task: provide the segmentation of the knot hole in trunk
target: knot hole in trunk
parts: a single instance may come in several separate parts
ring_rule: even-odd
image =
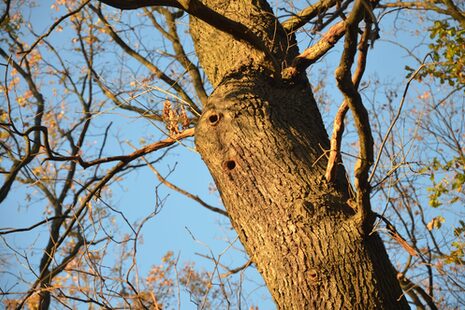
[[[218,113],[214,111],[213,111],[208,115],[207,119],[210,126],[216,126],[218,124],[222,117],[221,113]]]
[[[311,282],[312,283],[315,285],[318,284],[320,279],[318,271],[315,269],[311,269],[308,274]]]
[[[236,164],[235,160],[226,160],[223,164],[224,169],[229,171],[233,170],[236,166]]]

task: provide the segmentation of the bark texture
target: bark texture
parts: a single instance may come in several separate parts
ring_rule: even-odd
[[[286,34],[266,2],[258,0],[244,0],[228,1],[204,0],[206,5],[221,14],[248,27],[264,42],[272,57],[209,26],[203,22],[191,17],[191,32],[200,62],[215,89],[196,128],[196,146],[216,182],[225,206],[241,241],[260,272],[280,309],[409,309],[381,240],[376,233],[366,235],[354,217],[355,213],[348,203],[349,191],[342,167],[337,174],[337,181],[329,186],[324,179],[327,161],[322,152],[329,149],[328,138],[308,81],[302,76],[289,83],[277,78],[276,65],[285,66],[298,54],[296,47],[289,44]]]

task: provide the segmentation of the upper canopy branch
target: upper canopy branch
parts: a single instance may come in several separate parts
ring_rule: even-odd
[[[437,13],[451,16],[453,18],[459,22],[461,26],[465,28],[465,12],[460,10],[453,0],[440,0],[436,1],[412,1],[408,2],[402,1],[387,3],[380,5],[381,8],[401,8],[417,10],[424,10],[437,12]]]
[[[294,15],[290,18],[282,23],[283,28],[289,33],[295,31],[303,26],[315,17],[319,15],[323,12],[325,12],[330,8],[337,4],[338,0],[322,0],[312,5],[311,5]]]
[[[283,71],[283,77],[288,79],[298,75],[300,72],[304,72],[306,68],[307,68],[318,60],[330,50],[343,36],[346,30],[347,26],[346,21],[341,21],[330,28],[317,43],[313,45],[307,49],[295,58],[290,66]]]
[[[232,20],[223,15],[218,13],[197,0],[132,0],[128,1],[120,0],[100,0],[101,2],[116,8],[124,10],[128,10],[151,6],[165,6],[178,8],[199,19],[213,27],[232,36],[237,40],[251,45],[255,48],[265,53],[275,65],[277,68],[276,62],[270,51],[259,37],[250,29],[242,23]]]
[[[351,23],[350,19],[345,19],[333,25],[321,38],[318,42],[308,48],[296,57],[295,57],[290,66],[283,71],[283,78],[290,79],[305,71],[308,67],[317,61],[333,48],[338,41],[343,37]],[[288,29],[293,22],[293,27],[299,27],[303,26],[303,19],[295,20],[291,19],[283,23],[284,28]],[[309,10],[308,15],[303,14],[308,18],[313,18],[316,13],[314,6],[311,6],[303,11]],[[333,15],[338,13],[342,14],[342,11],[353,1],[347,0]],[[370,10],[369,4],[364,2],[362,5],[373,20],[374,18]],[[328,9],[329,1],[321,0],[319,3],[323,8],[318,10]],[[330,18],[326,23],[331,22]],[[297,23],[297,21],[301,21],[301,23]],[[314,8],[313,11],[309,9]],[[315,4],[316,7],[319,4]]]

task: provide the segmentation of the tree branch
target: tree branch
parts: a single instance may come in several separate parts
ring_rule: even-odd
[[[279,67],[271,52],[264,43],[251,29],[239,22],[230,19],[218,13],[197,0],[132,0],[128,1],[120,0],[99,0],[102,2],[113,7],[125,10],[136,9],[149,6],[166,6],[178,8],[199,19],[213,27],[232,36],[237,40],[250,45],[262,52],[273,62],[275,68],[279,68]]]
[[[416,291],[428,305],[429,306],[431,310],[436,310],[438,309],[434,302],[433,298],[422,288],[414,283],[412,281],[405,277],[405,275],[401,273],[398,273],[397,277],[401,285],[401,286],[404,291],[412,290],[412,289]]]
[[[368,182],[372,183],[371,182],[375,174],[377,168],[385,145],[389,136],[401,113],[406,97],[409,87],[411,83],[415,78],[417,75],[426,65],[424,62],[426,60],[426,56],[423,62],[417,69],[410,77],[407,82],[406,86],[405,86],[401,101],[398,108],[397,112],[388,129],[383,139],[375,161],[373,167],[372,171],[368,179]]]
[[[367,111],[363,105],[361,97],[356,88],[352,80],[351,73],[351,69],[354,59],[356,51],[357,39],[358,25],[364,15],[365,9],[363,2],[365,0],[356,0],[352,11],[346,21],[348,26],[346,31],[344,47],[340,63],[335,72],[336,79],[338,87],[344,95],[344,100],[347,101],[349,107],[352,112],[354,120],[354,125],[358,132],[360,148],[359,153],[359,159],[355,162],[354,173],[355,179],[354,183],[357,194],[355,205],[358,219],[366,233],[371,224],[366,221],[371,211],[370,200],[370,187],[368,181],[368,175],[370,167],[373,162],[373,140]]]
[[[337,168],[337,164],[341,161],[341,149],[342,135],[344,131],[344,122],[345,116],[349,108],[348,103],[345,99],[337,111],[334,121],[333,131],[330,143],[330,150],[327,167],[325,175],[327,181],[332,182],[335,180]],[[359,51],[357,63],[357,68],[352,78],[355,89],[358,89],[362,77],[365,70],[368,48],[368,44],[371,33],[371,22],[367,20],[366,23],[365,30],[360,40],[358,47]]]
[[[91,0],[86,0],[86,1],[82,3],[79,7],[72,11],[62,16],[53,23],[49,28],[46,33],[45,33],[38,38],[31,46],[28,50],[20,52],[20,54],[24,54],[20,62],[21,63],[26,56],[45,38],[49,36],[54,29],[62,22],[69,17],[81,11],[81,9],[85,7]]]
[[[199,114],[202,112],[199,108],[192,100],[189,96],[179,84],[174,80],[169,77],[161,70],[156,66],[149,61],[144,57],[138,53],[123,41],[108,22],[101,11],[90,4],[89,6],[98,16],[101,19],[105,26],[106,31],[110,36],[125,52],[138,61],[146,67],[157,77],[163,81],[168,85],[178,92],[183,99],[188,103],[191,108],[195,113]]]
[[[176,54],[176,58],[189,74],[192,80],[193,85],[197,95],[203,106],[206,106],[208,97],[204,87],[200,72],[197,66],[193,64],[187,56],[183,46],[178,35],[176,21],[177,16],[173,13],[168,10],[163,8],[159,8],[158,11],[165,17],[168,28],[168,32],[165,31],[156,21],[153,14],[148,9],[144,9],[144,11],[151,21],[154,26],[172,43],[173,49]]]
[[[26,154],[19,160],[13,160],[13,166],[0,189],[0,203],[6,198],[12,185],[15,180],[17,175],[21,169],[33,160],[39,151],[40,145],[40,132],[38,131],[27,130],[25,133],[19,133],[24,139],[27,146],[26,149]],[[12,65],[14,69],[16,69],[26,82],[36,101],[37,107],[34,116],[34,127],[41,125],[45,106],[45,101],[43,96],[37,87],[30,73],[22,68],[18,63],[11,59],[5,51],[0,47],[0,55]],[[31,140],[28,136],[29,132],[34,132],[33,144],[31,148]],[[26,58],[26,62],[25,64],[28,71],[29,69],[29,64]]]
[[[0,18],[0,25],[1,27],[3,23],[7,18],[8,16],[9,18],[9,12],[11,4],[11,0],[6,0],[5,3],[5,11]]]
[[[164,148],[173,144],[185,138],[193,136],[195,132],[195,128],[189,128],[176,135],[174,135],[163,140],[150,144],[127,155],[109,156],[111,157],[100,158],[90,161],[84,161],[80,155],[70,156],[56,156],[54,151],[50,147],[48,141],[48,137],[44,139],[46,152],[49,157],[45,160],[62,161],[78,161],[80,165],[84,168],[104,163],[115,161],[119,161],[125,163],[127,163],[157,150]],[[39,128],[44,132],[44,136],[47,136],[47,131],[48,131],[46,127]]]
[[[418,257],[419,255],[417,251],[400,235],[395,227],[388,219],[383,216],[379,214],[375,214],[375,216],[382,220],[386,225],[386,228],[390,236],[400,245],[412,256],[414,256]]]
[[[379,6],[381,8],[401,8],[417,10],[427,10],[450,16],[459,22],[465,30],[465,15],[455,4],[452,0],[440,0],[448,8],[446,9],[442,8],[433,4],[440,2],[438,1],[427,1],[421,2],[423,1],[402,2],[400,1],[392,3],[385,3]]]
[[[224,216],[229,217],[226,211],[210,205],[205,202],[197,196],[190,193],[178,187],[172,183],[170,182],[165,178],[154,168],[152,164],[150,164],[144,157],[144,159],[149,167],[152,171],[157,176],[158,180],[164,184],[169,188],[170,188],[187,197],[197,202],[204,207],[211,211],[215,212]]]
[[[0,235],[5,235],[13,233],[30,231],[39,226],[50,222],[56,219],[64,219],[64,217],[62,216],[54,216],[45,219],[28,227],[24,228],[8,229],[7,231],[7,228],[1,228],[0,231]]]
[[[457,6],[452,0],[442,0],[443,3],[447,6],[448,10],[448,14],[455,19],[460,23],[462,28],[465,29],[465,12],[461,11]]]
[[[35,290],[37,285],[41,285],[46,277],[50,274],[48,270],[53,260],[54,255],[66,239],[72,232],[75,227],[76,222],[80,221],[82,216],[86,213],[88,209],[87,207],[90,200],[98,195],[98,193],[116,174],[124,169],[130,161],[128,160],[122,160],[108,171],[92,189],[88,189],[89,185],[83,186],[82,190],[86,189],[89,193],[81,200],[79,208],[71,207],[63,214],[63,218],[71,218],[63,232],[59,237],[59,227],[62,223],[54,223],[51,234],[51,238],[40,263],[40,274],[28,292],[26,297],[22,301],[18,309],[20,309],[24,303]],[[143,149],[146,151],[154,151],[177,142],[171,137],[151,145]],[[178,138],[184,135],[189,136],[194,134],[194,128],[185,131],[177,136]],[[140,149],[131,154],[136,156],[132,159],[145,155]],[[72,216],[69,215],[73,212]]]
[[[335,0],[320,0],[320,1],[304,9],[282,23],[283,28],[285,29],[288,34],[294,32],[303,26],[315,17],[325,12],[330,8],[334,6],[339,1]]]
[[[347,26],[346,21],[341,21],[330,28],[318,42],[312,46],[307,49],[295,58],[290,66],[283,71],[283,79],[291,79],[295,77],[300,73],[304,72],[304,70],[317,61],[329,51],[343,36],[346,30]]]

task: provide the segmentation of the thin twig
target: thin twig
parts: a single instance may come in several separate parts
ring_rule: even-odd
[[[0,231],[0,235],[5,235],[13,233],[30,231],[39,226],[50,222],[56,219],[61,219],[70,218],[68,217],[59,216],[55,216],[53,217],[47,218],[43,220],[28,227],[24,228],[8,229],[10,228],[1,228]]]
[[[197,202],[201,205],[209,210],[217,213],[222,215],[226,217],[229,217],[226,211],[210,205],[205,202],[200,198],[196,195],[194,195],[182,189],[170,182],[165,178],[155,169],[153,165],[148,162],[144,157],[141,158],[146,162],[148,166],[157,177],[159,181],[166,185],[166,186],[191,199]]]
[[[410,84],[415,78],[416,76],[427,64],[423,63],[417,69],[410,77],[404,89],[403,95],[396,114],[389,127],[382,141],[378,154],[374,163],[373,168],[370,175],[367,182],[371,183],[375,173],[381,157],[382,152],[389,136],[393,128],[400,116],[406,97]]]
[[[282,23],[283,28],[289,33],[294,32],[303,26],[315,17],[325,12],[332,7],[339,1],[336,0],[321,0],[316,3],[311,5],[306,8],[295,14],[287,20]],[[347,1],[350,2],[351,0]]]
[[[45,38],[49,36],[54,29],[63,21],[69,17],[77,13],[83,9],[91,0],[87,0],[81,4],[78,8],[64,15],[54,22],[47,31],[47,32],[42,35],[32,44],[30,48],[22,52],[19,53],[23,55],[20,62],[21,63],[28,54]]]

